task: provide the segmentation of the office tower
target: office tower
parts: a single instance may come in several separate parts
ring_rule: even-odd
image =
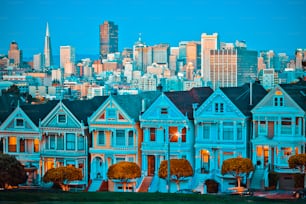
[[[40,53],[36,54],[33,56],[33,66],[34,70],[41,71],[43,64],[43,55]]]
[[[192,41],[188,42],[187,41],[186,48],[186,58],[185,62],[187,66],[191,62],[196,70],[201,69],[201,46],[200,42]]]
[[[51,45],[51,41],[49,29],[48,23],[47,22],[46,29],[45,41],[44,48],[44,64],[45,68],[50,68],[53,64],[53,59]]]
[[[17,42],[13,41],[12,43],[11,41],[9,52],[8,50],[8,54],[9,64],[12,64],[17,67],[21,64],[22,60],[22,52],[23,51],[19,50]]]
[[[211,71],[210,70],[210,51],[219,49],[219,41],[218,34],[216,33],[211,34],[213,35],[209,35],[205,33],[204,32],[201,36],[201,75],[203,78],[206,84],[207,84],[207,82],[211,81],[210,76]]]
[[[146,45],[142,40],[141,35],[141,33],[139,33],[138,41],[135,42],[133,46],[133,58],[135,69],[136,70],[143,71],[144,69],[144,58],[145,52],[147,53],[147,50],[145,51]]]
[[[269,69],[269,68],[273,68],[275,67],[274,62],[274,58],[275,54],[273,50],[268,50],[270,51],[260,51],[259,58],[260,56],[263,60],[263,64],[264,63],[266,68]]]
[[[249,83],[250,81],[254,82],[256,80],[258,71],[257,69],[258,67],[258,52],[253,50],[247,50],[247,48],[245,47],[236,47],[237,53],[237,86],[241,86],[246,83]]]
[[[185,65],[186,63],[186,47],[188,42],[186,41],[182,41],[180,42],[179,43],[179,49],[178,60]]]
[[[295,54],[295,68],[298,69],[302,69],[303,52],[302,49],[296,49]]]
[[[209,75],[208,77],[213,89],[215,90],[219,87],[236,87],[237,85],[237,50],[233,49],[231,50],[210,50],[209,57],[210,55],[209,67],[210,65],[209,71]],[[207,73],[207,69],[205,69],[206,71]]]
[[[75,48],[71,46],[67,45],[68,46],[60,46],[60,67],[63,68],[64,68],[64,75],[66,76],[70,76],[70,75],[75,73]]]
[[[64,67],[66,63],[71,62],[74,64],[75,62],[75,48],[71,46],[67,45],[68,46],[60,46],[60,67]]]
[[[193,80],[194,76],[194,70],[195,68],[192,62],[189,62],[186,66],[186,76],[187,80]]]
[[[177,66],[177,62],[179,54],[179,47],[171,47],[170,49],[169,64],[169,68],[171,71],[171,75],[176,75],[177,71],[178,71]]]
[[[153,46],[153,62],[159,64],[167,64],[168,66],[169,62],[170,48],[170,45],[168,44],[160,44]]]
[[[104,23],[100,25],[100,57],[101,55],[102,59],[106,59],[107,58],[107,54],[112,53],[118,52],[118,26],[111,21],[104,21]]]

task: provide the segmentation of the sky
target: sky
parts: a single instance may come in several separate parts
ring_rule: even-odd
[[[68,45],[75,47],[77,55],[94,55],[99,53],[99,25],[106,20],[115,22],[119,28],[119,51],[127,47],[131,48],[138,39],[138,34],[142,32],[142,39],[148,45],[154,45],[160,43],[167,43],[176,48],[180,41],[200,41],[202,33],[211,34],[215,32],[219,34],[221,42],[229,42],[233,43],[237,40],[245,40],[249,50],[273,50],[277,53],[285,52],[289,55],[293,55],[296,48],[306,48],[306,0],[300,0],[168,0],[0,0],[0,54],[7,54],[11,42],[16,41],[24,56],[30,58],[35,54],[43,53],[46,25],[48,21],[51,38],[52,51],[54,55],[59,55],[59,46]]]

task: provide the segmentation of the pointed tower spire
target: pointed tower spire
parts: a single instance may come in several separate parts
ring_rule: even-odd
[[[49,28],[48,23],[47,21],[46,30],[46,36],[50,37]]]

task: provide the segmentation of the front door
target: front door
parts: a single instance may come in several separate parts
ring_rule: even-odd
[[[269,163],[269,146],[264,146],[264,167],[266,167]]]
[[[153,155],[148,155],[148,176],[154,176],[155,168],[155,156]]]

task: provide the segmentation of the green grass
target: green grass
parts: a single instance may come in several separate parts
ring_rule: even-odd
[[[201,203],[209,204],[222,203],[226,203],[228,204],[233,203],[237,204],[250,203],[276,203],[276,200],[271,200],[263,198],[255,197],[246,197],[226,195],[206,195],[188,194],[184,194],[152,193],[129,193],[107,192],[79,192],[79,193],[55,191],[56,192],[36,191],[0,191],[0,203],[13,204],[17,203],[20,204],[36,203],[39,204],[46,203],[50,204],[54,203],[69,204],[76,203],[80,204],[84,204],[91,203],[89,204],[102,203],[113,203],[111,204],[121,203],[128,204],[133,203],[158,204],[172,204]],[[282,204],[290,202],[299,203],[303,203],[302,201],[292,200],[277,200],[277,203]]]

